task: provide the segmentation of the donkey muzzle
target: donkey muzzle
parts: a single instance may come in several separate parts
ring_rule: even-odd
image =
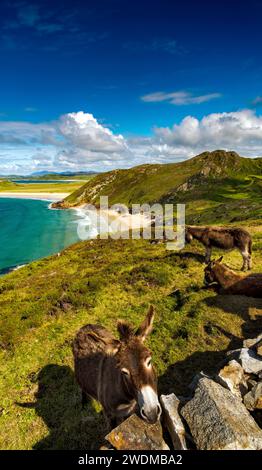
[[[144,420],[152,424],[157,422],[160,417],[161,413],[161,407],[156,393],[152,387],[147,385],[147,386],[142,387],[138,394],[138,403],[140,410],[141,415]]]

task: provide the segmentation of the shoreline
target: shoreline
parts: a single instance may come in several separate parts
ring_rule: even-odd
[[[78,217],[83,220],[92,220],[92,214],[96,212],[96,215],[98,214],[100,229],[102,224],[103,228],[99,235],[104,233],[103,231],[105,228],[108,233],[125,232],[132,230],[149,227],[151,224],[151,219],[144,214],[139,213],[137,214],[129,214],[131,213],[122,214],[115,210],[108,208],[107,210],[103,209],[97,209],[97,212],[86,208],[84,204],[79,206],[70,208],[78,211]],[[96,216],[95,217],[95,223],[96,221]]]
[[[96,211],[88,210],[85,205],[86,204],[74,207],[70,207],[66,210],[75,210],[78,220],[74,221],[81,226],[81,219],[83,224],[84,234],[85,234],[86,221],[90,222],[90,225],[93,230],[97,230],[92,225],[92,214],[96,213],[95,217],[95,221],[97,221],[97,214],[99,221],[99,225],[102,224],[102,228],[101,232],[87,238],[79,236],[79,241],[89,239],[96,239],[107,231],[109,239],[111,234],[119,232],[123,233],[132,230],[149,227],[151,224],[151,219],[144,214],[129,214],[131,213],[122,214],[115,210],[108,208],[107,210],[103,209],[99,209]],[[0,198],[26,199],[31,200],[33,199],[38,200],[42,200],[50,202],[49,207],[48,208],[52,210],[60,210],[51,208],[51,203],[55,201],[60,200],[68,195],[63,193],[26,193],[0,192]],[[28,263],[22,264],[20,263],[0,269],[0,278],[25,266],[36,260],[33,260]]]
[[[67,197],[71,193],[61,193],[39,192],[21,192],[5,191],[1,191],[0,194],[0,198],[6,198],[23,199],[44,200],[55,202],[59,201]]]

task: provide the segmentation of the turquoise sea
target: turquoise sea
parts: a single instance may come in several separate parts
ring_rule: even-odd
[[[28,263],[36,259],[51,255],[59,251],[78,240],[76,220],[79,218],[74,210],[49,210],[49,201],[5,198],[0,198],[0,274],[3,274],[18,266]]]

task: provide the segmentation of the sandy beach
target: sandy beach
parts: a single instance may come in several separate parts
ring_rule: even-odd
[[[109,209],[106,211],[100,211],[101,215],[108,218],[109,221],[112,226],[112,229],[115,229],[117,231],[124,231],[132,229],[143,228],[151,225],[151,219],[147,216],[141,213],[135,214],[129,214],[131,213],[122,214],[113,210]]]
[[[110,231],[113,232],[121,231],[121,232],[144,227],[148,227],[151,223],[150,218],[143,214],[129,214],[131,213],[122,214],[116,211],[109,208],[107,211],[103,210],[99,210],[98,212],[103,221],[103,225],[107,226],[107,222],[110,227]],[[53,202],[59,201],[67,197],[71,193],[61,193],[39,192],[24,192],[4,191],[0,191],[0,198],[30,199],[39,200],[44,200],[48,201]],[[89,219],[92,215],[92,211],[88,210],[86,204],[74,208],[78,213],[80,217],[84,219],[88,216]]]
[[[3,198],[10,198],[31,199],[43,200],[54,201],[58,201],[63,199],[67,197],[71,193],[61,193],[39,192],[23,192],[5,191],[1,191],[0,193],[0,197]]]
[[[145,214],[129,214],[131,213],[122,214],[117,211],[110,209],[105,210],[99,209],[97,211],[89,210],[87,205],[83,205],[73,208],[78,212],[78,216],[83,220],[79,224],[80,230],[82,224],[85,228],[85,224],[86,220],[88,226],[93,228],[94,232],[98,234],[97,227],[98,225],[100,228],[100,235],[104,233],[109,233],[126,232],[130,230],[135,230],[148,227],[151,225],[151,219]],[[84,234],[85,229],[83,229]]]

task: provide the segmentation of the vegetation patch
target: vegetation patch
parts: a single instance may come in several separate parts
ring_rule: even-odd
[[[82,411],[81,404],[81,393],[74,379],[71,343],[78,329],[86,323],[99,323],[116,333],[116,323],[119,318],[128,320],[137,326],[151,303],[156,309],[155,327],[149,341],[159,378],[159,391],[184,394],[194,374],[201,370],[213,370],[224,357],[225,351],[239,346],[243,337],[253,335],[262,327],[262,300],[232,296],[221,296],[203,286],[203,267],[202,247],[196,242],[187,246],[180,252],[168,252],[163,244],[152,244],[148,241],[138,240],[97,240],[78,243],[63,251],[59,257],[53,256],[33,263],[0,279],[0,448],[5,449],[70,449],[91,448],[100,444],[105,430],[100,406],[92,400]],[[254,238],[254,271],[262,271],[261,249],[262,245],[261,226],[256,223],[250,228]],[[225,254],[225,262],[238,271],[241,266],[241,257],[237,251]]]

